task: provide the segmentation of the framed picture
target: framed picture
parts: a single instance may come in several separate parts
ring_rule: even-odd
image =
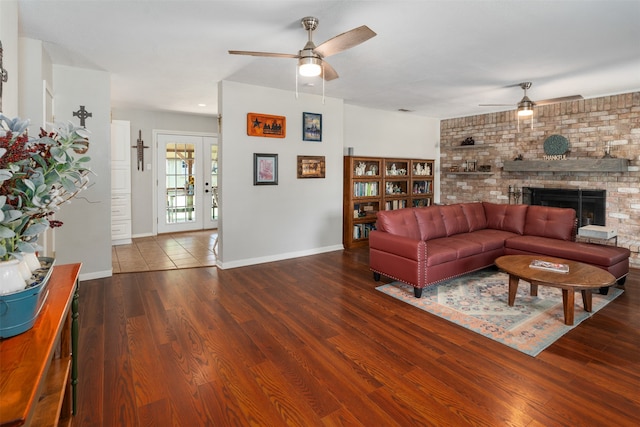
[[[477,161],[473,160],[468,160],[467,163],[467,172],[476,172],[476,167]]]
[[[278,185],[278,155],[274,154],[254,153],[254,185]]]
[[[269,137],[276,138],[284,138],[286,135],[286,116],[281,116],[269,115],[257,113],[247,113],[247,134],[250,136]]]
[[[325,156],[297,156],[297,178],[325,178]]]
[[[304,112],[303,115],[303,141],[311,141],[318,142],[322,141],[322,115],[320,114]]]

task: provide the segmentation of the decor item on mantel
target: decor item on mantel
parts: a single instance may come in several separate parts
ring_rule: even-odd
[[[475,143],[473,137],[467,137],[466,139],[462,141],[461,145],[464,146],[474,145]]]
[[[567,138],[561,135],[551,135],[544,141],[543,146],[545,155],[544,158],[546,160],[562,160],[566,159],[566,153],[569,152],[569,142]]]
[[[16,277],[15,273],[0,273],[0,300],[4,308],[0,313],[0,336],[4,338],[23,332],[32,325],[44,299],[47,274],[53,264],[53,259],[39,258],[39,265],[34,265],[33,254],[42,248],[37,245],[38,238],[48,227],[58,227],[63,224],[52,217],[61,204],[67,202],[81,191],[87,188],[89,169],[85,164],[91,159],[87,156],[76,159],[73,154],[74,150],[87,148],[88,131],[71,123],[58,125],[56,132],[48,133],[42,130],[38,138],[30,138],[27,134],[28,120],[12,119],[0,114],[0,265],[14,268],[14,264],[31,262],[31,277]],[[16,311],[23,313],[25,317],[16,316]]]
[[[603,159],[611,158],[615,158],[615,156],[611,155],[611,141],[608,141],[604,152]]]

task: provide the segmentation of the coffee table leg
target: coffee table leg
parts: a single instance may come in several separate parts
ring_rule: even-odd
[[[519,280],[519,278],[515,276],[510,274],[509,277],[509,285],[508,304],[509,306],[513,306],[515,301],[515,297],[517,292]]]
[[[575,291],[573,290],[562,289],[563,303],[563,308],[564,314],[565,324],[570,326],[574,324],[574,313],[575,295]]]
[[[538,294],[538,285],[533,283],[530,283],[530,296],[537,296]]]
[[[585,311],[590,312],[592,311],[592,292],[589,290],[581,290],[582,296],[583,304]]]

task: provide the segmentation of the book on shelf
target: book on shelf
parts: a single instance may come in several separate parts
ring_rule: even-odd
[[[568,264],[556,263],[540,260],[534,260],[530,263],[530,267],[532,268],[549,271],[563,273],[569,273],[569,268]]]
[[[354,197],[378,196],[378,182],[354,182]]]
[[[369,236],[370,231],[374,230],[376,229],[375,224],[371,223],[366,223],[362,224],[358,224],[354,225],[353,234],[353,236],[354,240],[359,239],[368,238]]]

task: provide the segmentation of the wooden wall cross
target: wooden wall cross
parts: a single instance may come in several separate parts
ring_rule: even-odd
[[[144,171],[144,149],[149,147],[144,145],[143,141],[141,137],[141,130],[139,130],[139,137],[136,142],[136,145],[131,147],[137,149],[137,166],[138,170],[140,170]]]

